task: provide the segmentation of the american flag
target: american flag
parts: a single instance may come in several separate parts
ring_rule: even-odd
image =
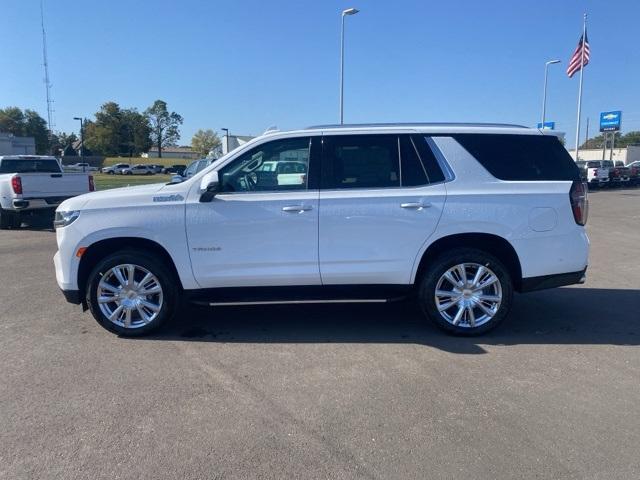
[[[572,56],[567,69],[567,74],[570,78],[578,71],[589,63],[590,55],[590,49],[587,36],[585,32],[584,36],[581,36],[577,47]],[[582,60],[583,50],[584,52],[584,63]]]

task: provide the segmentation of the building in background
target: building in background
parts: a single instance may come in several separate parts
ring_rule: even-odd
[[[180,147],[167,147],[162,149],[162,157],[173,158],[187,159],[194,160],[200,158],[201,155],[191,149],[191,147],[182,146]],[[159,158],[158,148],[154,146],[147,153],[143,153],[142,156],[144,158]]]
[[[256,138],[252,136],[240,135],[226,135],[222,138],[221,145],[221,151],[222,155],[234,150],[240,146],[243,145],[254,138]]]
[[[0,132],[0,155],[35,155],[36,152],[35,147],[35,141],[34,137],[17,137],[12,134]]]
[[[640,146],[630,146],[622,148],[614,148],[612,157],[611,155],[611,149],[607,148],[604,154],[604,159],[607,160],[612,159],[614,162],[619,161],[626,165],[635,161],[640,161]],[[603,160],[603,148],[597,149],[579,149],[580,160],[584,161],[597,160]],[[575,148],[569,151],[572,158],[575,160]]]

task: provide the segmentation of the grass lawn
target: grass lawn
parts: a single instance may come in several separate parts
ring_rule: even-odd
[[[98,173],[93,173],[96,190],[103,190],[115,188],[156,183],[167,183],[171,180],[171,175],[164,175],[160,174],[152,175],[113,175]]]
[[[104,167],[120,163],[128,163],[132,165],[137,164],[157,164],[165,166],[178,165],[187,165],[193,161],[192,159],[176,158],[172,158],[166,157],[160,158],[122,157],[106,157],[103,164]]]

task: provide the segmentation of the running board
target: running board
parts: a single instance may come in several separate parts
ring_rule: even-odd
[[[273,305],[330,304],[365,303],[384,303],[401,300],[412,294],[411,286],[402,285],[333,285],[329,286],[296,286],[274,287],[249,287],[185,290],[185,296],[190,303],[207,306]]]
[[[288,300],[276,301],[278,300],[270,301],[249,301],[241,302],[243,301],[229,302],[210,302],[208,306],[235,306],[258,305],[287,305],[310,304],[332,304],[355,303],[386,303],[396,299],[317,299],[315,300]]]

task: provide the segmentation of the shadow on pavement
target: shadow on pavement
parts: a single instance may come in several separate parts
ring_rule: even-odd
[[[143,340],[161,340],[234,343],[409,343],[430,346],[454,353],[469,354],[487,353],[480,345],[561,344],[626,345],[640,345],[640,290],[591,289],[587,288],[563,288],[515,296],[512,315],[494,331],[482,336],[467,338],[453,337],[443,333],[422,317],[417,307],[411,302],[383,304],[297,305],[198,308],[190,307],[184,310],[172,325],[154,336],[144,337]]]

